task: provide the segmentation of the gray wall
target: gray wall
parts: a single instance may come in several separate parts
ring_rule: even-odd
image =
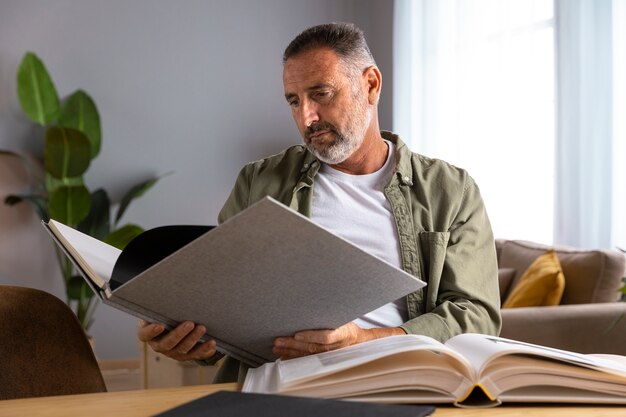
[[[15,81],[18,64],[26,51],[35,51],[45,63],[62,97],[81,87],[98,103],[103,127],[103,148],[85,178],[89,188],[104,187],[117,200],[128,186],[153,175],[173,172],[128,210],[125,220],[148,228],[166,224],[188,223],[213,224],[241,166],[300,141],[282,94],[281,54],[288,41],[307,26],[337,20],[353,21],[364,29],[384,77],[384,93],[381,100],[381,128],[391,128],[391,30],[393,8],[391,0],[319,0],[249,0],[180,1],[126,0],[1,0],[0,5],[0,148],[37,153],[43,133],[24,117],[17,102]],[[0,204],[0,283],[36,287],[63,297],[63,289],[51,241],[27,205],[11,208]],[[95,336],[98,355],[104,359],[137,356],[136,319],[101,304],[90,332]],[[28,189],[28,174],[13,159],[0,156],[0,197]]]

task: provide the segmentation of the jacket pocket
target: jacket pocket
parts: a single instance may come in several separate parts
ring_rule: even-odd
[[[435,232],[426,231],[418,233],[419,253],[423,273],[427,276],[427,281],[425,305],[425,312],[429,312],[435,309],[439,286],[445,263],[446,255],[446,251],[450,235],[450,232]]]

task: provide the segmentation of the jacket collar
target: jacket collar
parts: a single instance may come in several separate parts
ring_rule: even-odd
[[[302,173],[308,172],[309,176],[312,177],[316,174],[320,167],[322,162],[311,152],[305,147],[307,146],[302,145],[304,148],[306,153],[300,171]]]
[[[381,131],[381,137],[395,144],[396,153],[395,157],[396,165],[395,173],[398,180],[402,185],[413,186],[413,173],[411,161],[412,153],[405,143],[401,140],[399,136],[389,131]]]

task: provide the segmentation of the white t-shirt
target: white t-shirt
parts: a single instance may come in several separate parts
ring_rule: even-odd
[[[334,169],[326,164],[322,164],[316,178],[313,188],[313,193],[311,219],[318,224],[366,251],[400,268],[402,267],[398,235],[390,205],[384,194],[384,188],[395,171],[395,151],[394,144],[385,140],[388,146],[388,155],[385,164],[375,173],[363,175],[351,175]],[[379,308],[353,321],[362,328],[385,327],[396,327],[407,321],[406,299],[404,297]],[[381,282],[386,277],[380,277]]]

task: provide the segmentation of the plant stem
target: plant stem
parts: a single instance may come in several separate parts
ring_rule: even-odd
[[[95,309],[98,304],[98,298],[94,296],[92,296],[92,297],[88,299],[85,317],[85,322],[83,326],[84,330],[87,332],[91,326],[92,318],[95,312]]]
[[[69,305],[70,299],[68,289],[68,284],[70,279],[72,275],[72,263],[57,245],[55,248],[56,255],[65,285],[67,302]]]
[[[61,269],[63,279],[65,280],[65,256],[61,249],[56,244],[55,247],[55,251],[58,263],[59,263],[60,271]]]
[[[80,295],[74,311],[80,323],[82,328],[86,331],[89,325],[89,322],[93,313],[93,308],[91,312],[90,311],[91,302],[93,297],[90,298],[85,286],[81,286]],[[70,281],[74,271],[73,265],[69,258],[56,246],[55,250],[65,284],[67,304],[72,308],[71,302],[72,300],[69,293]]]
[[[85,329],[86,324],[85,319],[86,314],[88,307],[85,303],[89,301],[85,290],[85,286],[84,285],[80,287],[80,293],[78,302],[77,315],[83,329]]]

